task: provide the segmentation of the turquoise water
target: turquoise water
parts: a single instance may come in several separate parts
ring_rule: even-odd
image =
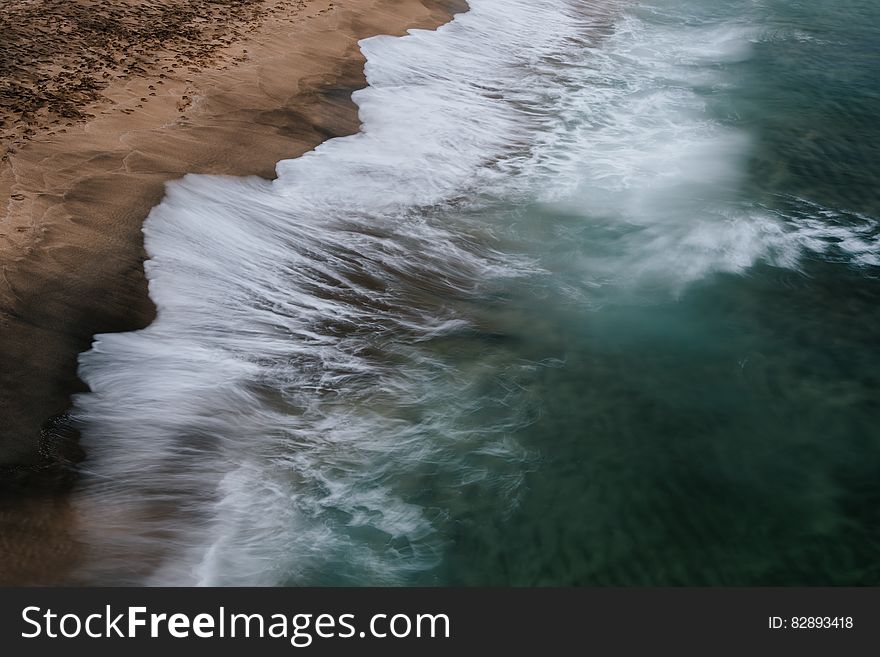
[[[159,317],[146,331],[98,336],[79,366],[92,392],[78,396],[74,412],[88,457],[75,499],[89,556],[80,577],[95,583],[325,585],[607,585],[880,584],[880,380],[880,199],[879,195],[880,4],[855,0],[651,0],[643,3],[567,0],[472,0],[470,10],[439,30],[363,41],[369,87],[354,94],[364,126],[361,134],[329,141],[304,157],[279,162],[277,181],[189,176],[173,184],[146,222],[147,274]]]
[[[736,189],[723,189],[724,203],[779,214],[786,229],[827,233],[820,251],[807,248],[796,267],[777,266],[761,257],[740,272],[707,275],[673,296],[649,287],[635,298],[619,290],[601,294],[601,307],[585,307],[547,289],[512,291],[520,314],[509,338],[518,354],[532,359],[555,358],[560,365],[542,369],[527,391],[537,410],[533,423],[517,432],[517,440],[535,456],[517,509],[508,514],[494,513],[490,500],[459,514],[448,536],[452,545],[436,573],[437,581],[456,584],[579,585],[711,585],[880,584],[880,378],[880,283],[877,266],[880,189],[880,5],[870,1],[798,2],[780,0],[757,2],[671,2],[650,4],[631,10],[650,24],[746,27],[750,49],[732,61],[709,64],[724,80],[695,85],[708,117],[749,137]],[[546,209],[540,219],[527,215],[522,221],[563,226],[570,241],[561,248],[556,229],[549,229],[534,244],[551,263],[565,272],[573,258],[618,246],[597,232],[596,217],[587,214],[570,217]],[[848,245],[854,225],[864,245]]]

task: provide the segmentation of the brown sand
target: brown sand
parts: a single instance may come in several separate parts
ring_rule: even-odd
[[[434,28],[466,5],[460,0],[33,0],[1,0],[0,37],[10,44],[0,55],[0,209],[0,467],[0,584],[62,583],[79,556],[64,491],[73,483],[65,465],[82,457],[63,419],[71,393],[84,388],[76,377],[77,354],[88,348],[95,333],[138,329],[150,323],[155,311],[146,293],[141,225],[150,208],[161,199],[165,182],[190,172],[274,177],[275,162],[304,153],[327,138],[357,131],[359,124],[350,92],[364,85],[363,62],[356,41],[375,34],[401,34],[410,27]]]

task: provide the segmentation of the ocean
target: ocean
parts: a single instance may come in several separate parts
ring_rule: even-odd
[[[189,175],[171,184],[146,221],[147,274],[159,317],[144,331],[98,335],[78,369],[91,391],[77,396],[73,412],[87,454],[74,500],[86,556],[78,577],[89,583],[242,585],[759,585],[878,584],[880,535],[880,193],[880,120],[880,4],[866,0],[651,0],[640,2],[557,0],[471,0],[469,10],[437,30],[363,40],[368,87],[353,94],[363,125],[359,134],[330,140],[301,157],[277,163],[277,180]]]

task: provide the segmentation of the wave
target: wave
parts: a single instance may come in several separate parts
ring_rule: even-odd
[[[413,502],[433,486],[476,487],[500,500],[513,500],[525,455],[508,437],[517,421],[502,382],[527,365],[460,367],[420,344],[480,329],[469,325],[467,310],[495,281],[528,272],[529,262],[496,251],[490,228],[473,220],[479,190],[514,143],[523,141],[529,110],[509,102],[516,93],[525,94],[538,58],[557,50],[581,25],[556,2],[482,2],[435,32],[413,30],[404,38],[377,37],[362,41],[369,87],[354,94],[363,124],[360,134],[328,141],[301,158],[279,162],[275,181],[190,175],[168,186],[166,197],[146,219],[147,274],[159,317],[144,331],[96,336],[93,348],[81,356],[80,374],[92,391],[77,398],[75,414],[91,461],[77,504],[94,534],[86,537],[96,555],[86,577],[151,583],[394,583],[437,562],[443,540],[435,528],[446,512]],[[131,570],[132,554],[143,555],[144,568]]]
[[[158,319],[142,332],[100,335],[80,360],[80,375],[92,390],[75,398],[75,414],[89,458],[76,499],[91,557],[82,574],[89,581],[159,584],[399,584],[417,580],[439,563],[459,518],[485,506],[497,518],[514,508],[534,456],[514,438],[518,428],[536,419],[541,401],[530,399],[528,381],[554,360],[520,353],[505,326],[511,290],[528,285],[567,289],[584,304],[645,289],[668,294],[715,272],[743,272],[761,258],[794,268],[804,252],[830,240],[869,263],[871,228],[853,240],[742,200],[740,188],[751,142],[747,133],[714,116],[703,90],[730,83],[726,68],[748,57],[756,33],[749,24],[675,23],[657,8],[556,0],[471,0],[471,10],[437,30],[362,40],[369,86],[353,94],[364,126],[358,134],[328,141],[300,158],[278,162],[276,180],[189,175],[174,183],[146,221],[147,273]]]

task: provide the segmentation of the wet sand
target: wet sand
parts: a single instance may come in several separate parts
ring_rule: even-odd
[[[80,555],[65,493],[74,484],[68,465],[83,458],[64,416],[72,393],[84,388],[76,376],[77,354],[89,347],[93,334],[146,327],[154,316],[143,272],[142,221],[163,195],[164,183],[188,173],[273,176],[276,161],[304,153],[325,139],[354,132],[360,127],[350,93],[364,85],[363,62],[356,41],[375,34],[400,34],[411,27],[434,28],[466,5],[456,0],[322,0],[273,2],[79,0],[75,2],[14,2],[3,3],[2,30],[13,46],[3,54],[0,98],[0,390],[0,584],[64,583]]]

